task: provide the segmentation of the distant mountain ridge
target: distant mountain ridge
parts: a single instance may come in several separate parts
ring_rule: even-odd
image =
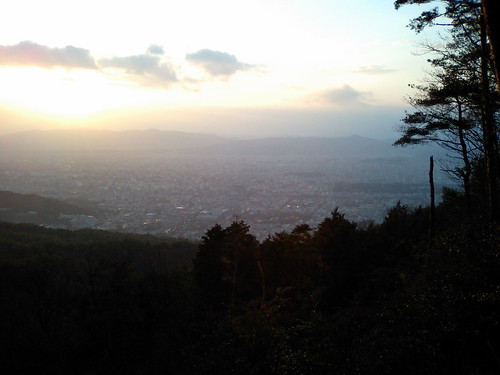
[[[427,154],[437,149],[427,146],[402,149],[398,147],[393,147],[390,141],[383,141],[360,136],[322,138],[318,137],[283,137],[265,138],[245,140],[225,138],[210,134],[194,133],[187,133],[176,131],[164,131],[153,129],[147,130],[123,131],[93,130],[74,129],[70,130],[34,131],[16,133],[0,136],[0,150],[15,152],[22,152],[79,151],[83,152],[100,151],[142,151],[165,150],[183,152],[199,155],[246,156],[315,156],[365,158],[390,157],[408,157]]]
[[[118,131],[83,129],[67,129],[46,131],[36,130],[9,134],[0,137],[0,146],[4,149],[14,149],[19,147],[30,148],[31,150],[72,151],[118,150],[163,149],[170,148],[174,149],[190,147],[200,147],[209,144],[216,144],[224,142],[223,138],[207,134],[195,134],[173,131],[163,131],[152,129],[141,131]]]
[[[215,153],[227,154],[281,156],[313,156],[336,157],[357,157],[366,158],[378,156],[383,157],[391,157],[401,155],[401,150],[392,147],[390,142],[387,142],[359,136],[350,136],[346,137],[323,138],[317,137],[292,137],[266,138],[251,140],[237,140],[220,146],[218,150],[211,150]],[[205,151],[209,151],[207,147]]]

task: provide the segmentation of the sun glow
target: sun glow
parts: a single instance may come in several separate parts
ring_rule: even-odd
[[[55,69],[49,70],[30,67],[22,67],[20,68],[9,68],[0,70],[0,79],[2,86],[0,93],[0,101],[9,103],[10,106],[39,114],[70,118],[93,115],[99,112],[139,104],[146,99],[143,92],[140,96],[132,88],[126,87],[98,72],[83,70],[73,70]]]

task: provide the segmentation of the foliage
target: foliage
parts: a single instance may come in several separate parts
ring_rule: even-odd
[[[441,0],[442,8],[424,12],[409,25],[418,32],[429,26],[435,25],[440,17],[445,17],[450,20],[442,46],[434,45],[427,45],[426,50],[433,55],[428,61],[432,68],[425,83],[411,86],[417,93],[407,99],[414,108],[413,112],[407,113],[400,128],[401,136],[394,144],[403,146],[428,142],[433,142],[445,148],[453,159],[454,167],[448,170],[462,182],[468,217],[472,217],[481,213],[474,204],[471,183],[474,164],[485,161],[485,177],[483,181],[488,205],[488,214],[491,220],[497,220],[499,175],[498,170],[498,112],[500,104],[495,78],[495,69],[487,41],[485,23],[480,0],[465,0],[455,1]],[[433,1],[397,0],[395,4],[396,8],[408,4],[425,4]]]
[[[498,234],[480,219],[472,224],[460,216],[461,196],[450,191],[436,213],[437,224],[433,237],[428,236],[428,208],[412,209],[399,203],[390,209],[382,223],[360,227],[336,210],[315,228],[301,224],[289,233],[276,233],[259,243],[245,222],[235,222],[225,228],[217,225],[208,230],[198,245],[155,238],[94,231],[62,231],[21,224],[0,223],[0,318],[2,363],[19,372],[32,373],[156,374],[160,373],[207,374],[303,374],[340,373],[359,374],[400,373],[421,374],[466,373],[489,374],[497,371],[500,348],[500,294]],[[186,258],[193,259],[191,268],[184,267]]]
[[[32,225],[0,223],[0,328],[2,339],[0,345],[0,358],[3,366],[19,373],[84,373],[88,371],[98,373],[139,373],[151,366],[169,367],[176,362],[177,342],[189,322],[185,320],[192,306],[184,299],[192,292],[188,281],[173,275],[191,262],[196,246],[188,242],[86,230],[73,232],[61,230],[50,230]],[[162,356],[173,354],[171,363],[163,362]],[[167,349],[160,358],[153,352],[161,348]],[[169,327],[177,329],[169,333]]]

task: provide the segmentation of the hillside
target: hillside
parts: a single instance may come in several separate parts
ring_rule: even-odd
[[[27,223],[42,224],[52,226],[70,226],[69,221],[71,217],[78,216],[92,216],[97,214],[95,210],[84,208],[63,202],[59,200],[44,197],[34,194],[20,194],[8,191],[0,191],[0,221],[5,221],[19,223]]]
[[[472,225],[463,225],[460,211],[439,206],[434,240],[428,241],[429,213],[427,209],[412,210],[398,204],[390,210],[383,224],[361,228],[336,211],[316,228],[301,224],[291,232],[277,233],[260,243],[244,222],[236,222],[225,228],[217,225],[208,230],[198,245],[184,241],[89,230],[80,231],[52,230],[33,225],[0,223],[0,328],[2,335],[0,351],[4,365],[20,373],[131,374],[336,374],[493,374],[498,368],[497,356],[500,350],[498,316],[500,309],[497,238],[480,220]]]
[[[176,239],[164,236],[160,237],[89,229],[73,230],[46,228],[28,223],[14,223],[0,222],[0,263],[9,262],[15,259],[23,261],[45,255],[68,258],[73,260],[86,259],[91,251],[98,251],[99,255],[111,261],[119,261],[125,259],[139,269],[146,267],[153,267],[155,271],[168,272],[175,271],[190,266],[196,250],[196,244],[191,241]],[[144,263],[145,258],[154,258],[154,260],[148,259],[148,264]]]

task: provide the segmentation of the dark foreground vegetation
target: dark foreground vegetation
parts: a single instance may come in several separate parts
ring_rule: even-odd
[[[58,374],[382,374],[491,374],[500,372],[500,263],[497,231],[479,215],[470,220],[461,195],[450,191],[436,212],[434,234],[429,238],[429,210],[425,208],[412,209],[399,204],[389,210],[383,224],[358,225],[347,220],[336,210],[314,229],[304,225],[297,226],[291,233],[278,233],[261,242],[257,241],[245,223],[235,222],[227,228],[216,226],[207,231],[199,245],[181,241],[94,231],[51,230],[24,224],[0,223],[0,365],[17,373]]]

